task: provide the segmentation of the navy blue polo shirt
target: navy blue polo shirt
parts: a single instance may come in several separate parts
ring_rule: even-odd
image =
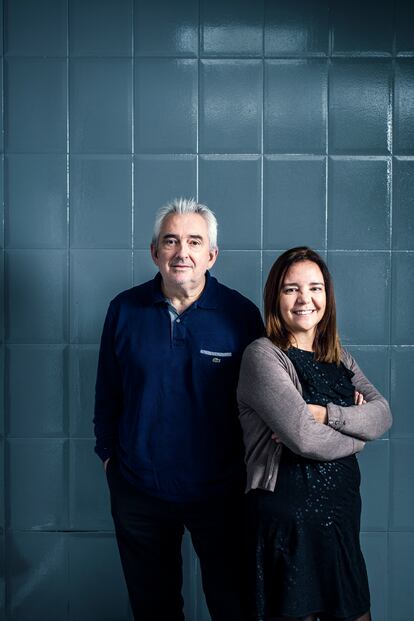
[[[264,328],[258,308],[241,294],[221,284],[206,272],[206,284],[201,297],[175,319],[172,329],[168,303],[162,294],[160,273],[151,281],[123,292],[110,303],[102,334],[96,388],[95,417],[96,453],[104,460],[116,454],[125,477],[142,491],[168,500],[187,501],[202,499],[225,493],[243,482],[244,472],[242,439],[237,410],[236,389],[242,352],[249,343],[263,334]]]

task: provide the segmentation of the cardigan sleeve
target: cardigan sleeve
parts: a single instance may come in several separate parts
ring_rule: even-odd
[[[388,402],[367,379],[352,356],[347,351],[343,351],[343,362],[354,374],[352,381],[355,389],[361,393],[366,401],[364,405],[345,407],[329,403],[327,407],[328,421],[328,425],[344,434],[367,441],[376,439],[385,433],[391,425],[392,421],[392,417]]]
[[[272,345],[268,346],[259,341],[255,341],[245,351],[242,362],[238,390],[239,409],[241,413],[253,411],[274,432],[278,435],[282,443],[297,454],[316,460],[333,460],[353,454],[363,449],[365,442],[339,432],[327,425],[316,422],[278,354],[278,350]]]

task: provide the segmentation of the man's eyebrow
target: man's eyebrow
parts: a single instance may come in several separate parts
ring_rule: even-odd
[[[171,238],[178,239],[179,237],[179,235],[171,233],[165,233],[162,237],[162,239],[166,239]],[[202,240],[204,239],[202,235],[196,234],[191,234],[186,237],[188,238]]]

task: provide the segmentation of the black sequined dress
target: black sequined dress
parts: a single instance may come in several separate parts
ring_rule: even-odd
[[[251,618],[260,621],[278,616],[297,618],[314,613],[324,613],[340,620],[364,614],[370,607],[369,589],[364,559],[361,552],[359,539],[361,503],[359,488],[361,475],[355,455],[328,462],[316,461],[296,455],[284,446],[275,491],[253,490],[247,494],[247,539],[250,573],[248,583]],[[353,405],[354,389],[351,381],[352,373],[342,365],[317,362],[312,352],[291,348],[286,352],[297,370],[305,402],[322,405],[333,403],[343,406]]]

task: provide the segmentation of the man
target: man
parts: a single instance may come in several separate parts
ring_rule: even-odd
[[[236,390],[241,354],[250,342],[263,334],[263,324],[257,307],[240,294],[218,283],[208,272],[217,259],[217,224],[214,214],[206,207],[191,200],[179,199],[161,209],[157,215],[150,252],[159,272],[153,280],[121,293],[110,304],[102,335],[97,377],[95,414],[96,452],[104,462],[111,494],[111,506],[120,554],[134,616],[139,621],[183,621],[181,540],[185,527],[189,530],[195,550],[200,560],[203,586],[212,621],[238,621],[243,618],[241,578],[242,556],[242,501],[244,482],[243,450],[236,403]]]

